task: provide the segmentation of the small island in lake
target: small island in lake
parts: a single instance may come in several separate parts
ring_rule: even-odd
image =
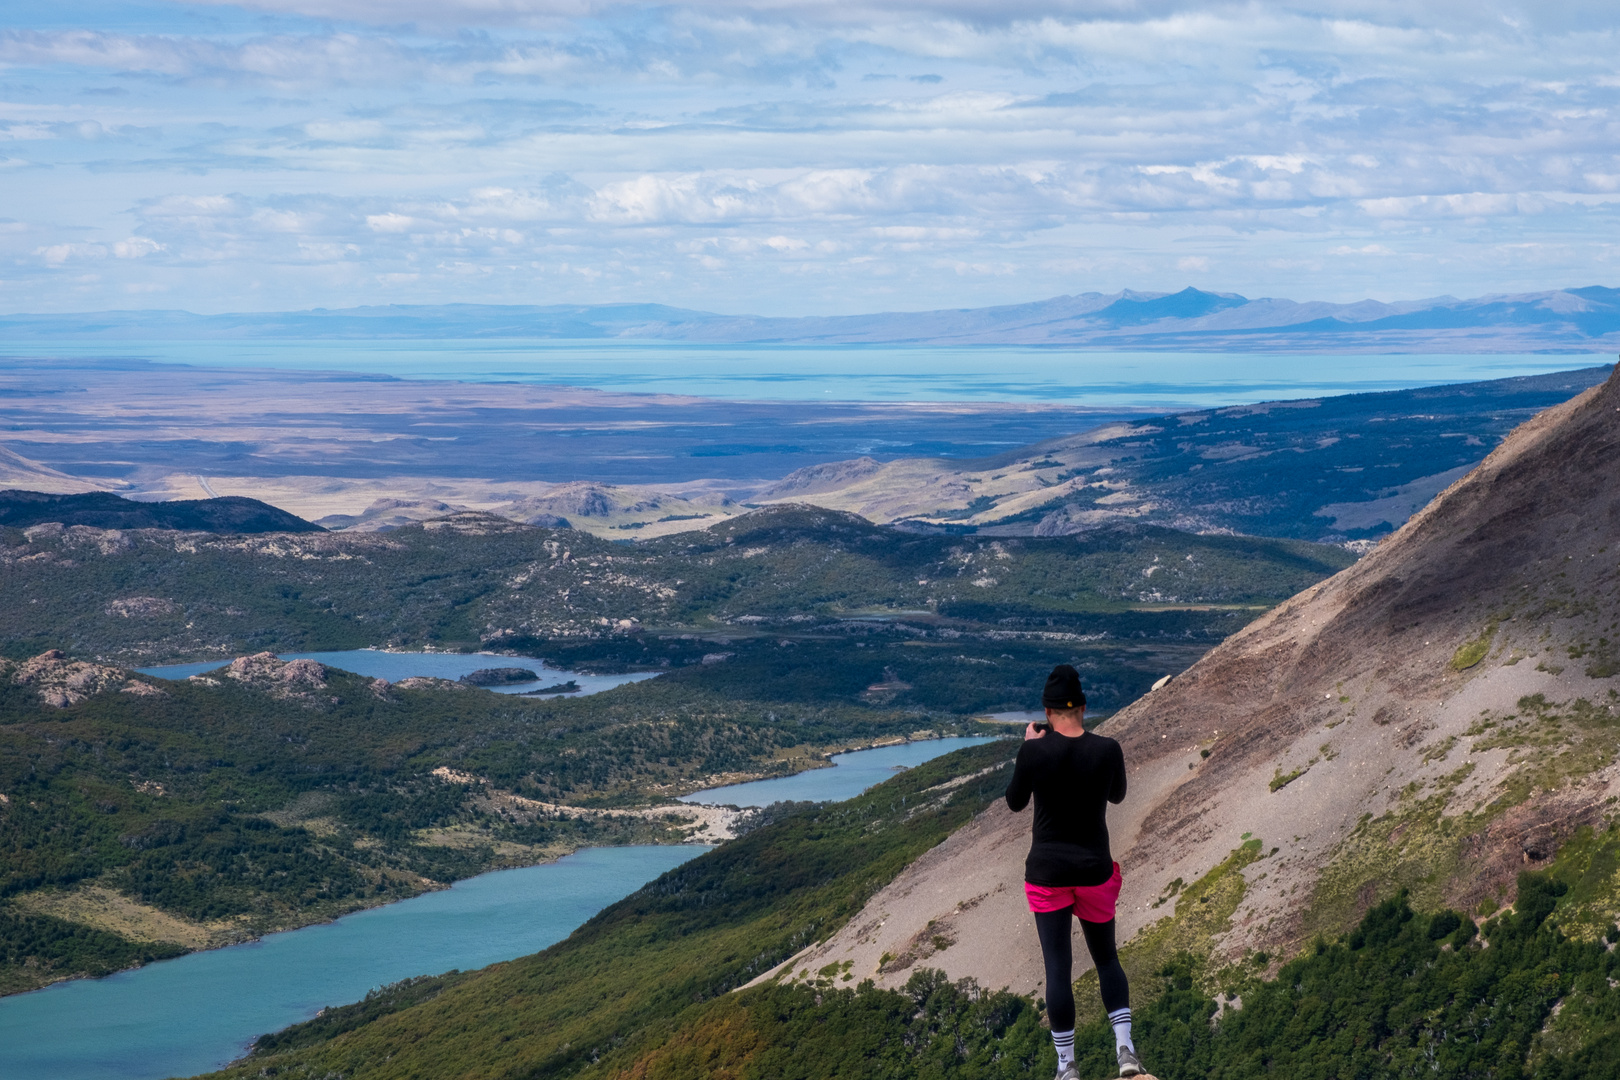
[[[533,670],[519,667],[482,668],[461,677],[459,681],[478,686],[494,686],[518,684],[538,681],[539,675]]]

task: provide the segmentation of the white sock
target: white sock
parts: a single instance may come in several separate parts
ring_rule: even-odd
[[[1124,1047],[1134,1053],[1134,1045],[1131,1035],[1131,1010],[1126,1006],[1108,1014],[1108,1019],[1113,1028],[1116,1047]]]
[[[1061,1072],[1072,1064],[1074,1060],[1074,1029],[1062,1032],[1052,1031],[1052,1040],[1058,1056],[1058,1071]]]

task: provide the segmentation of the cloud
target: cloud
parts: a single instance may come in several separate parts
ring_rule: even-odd
[[[164,250],[164,246],[150,239],[142,237],[132,237],[125,240],[118,241],[111,245],[114,256],[121,259],[139,259]]]
[[[1206,0],[877,0],[835,3],[818,0],[707,0],[691,7],[711,15],[815,22],[823,25],[868,24],[886,18],[924,18],[947,19],[981,26],[1048,19],[1142,21],[1215,11],[1233,18],[1255,13],[1255,4],[1242,0],[1223,3]],[[394,25],[410,21],[475,26],[543,25],[585,18],[612,18],[628,9],[620,0],[250,0],[201,0],[205,4],[226,4],[266,11]],[[1450,27],[1481,26],[1555,30],[1611,25],[1617,20],[1613,5],[1592,0],[1575,0],[1557,5],[1505,2],[1468,3],[1463,0],[1431,0],[1422,6],[1422,20]],[[1292,10],[1318,18],[1399,26],[1414,21],[1413,6],[1393,0],[1305,0],[1289,5]]]
[[[1403,196],[1361,200],[1360,206],[1370,216],[1381,219],[1467,218],[1479,220],[1546,213],[1553,207],[1550,200],[1536,193],[1518,192],[1483,192],[1476,191],[1450,194]]]
[[[346,33],[264,36],[241,42],[161,35],[130,35],[87,30],[46,32],[10,30],[0,33],[0,64],[26,68],[70,68],[94,71],[195,78],[244,77],[275,83],[351,83],[379,77],[396,77],[420,66],[410,52],[383,40]]]
[[[393,212],[366,215],[365,219],[367,226],[375,232],[382,233],[404,233],[410,231],[417,220],[409,216]]]
[[[1304,273],[1324,298],[1508,291],[1610,273],[1620,175],[1617,13],[1607,5],[1312,3],[1277,5],[1120,0],[1050,3],[885,0],[637,6],[581,0],[268,0],[243,7],[156,7],[140,20],[76,19],[68,0],[47,26],[0,18],[0,62],[12,87],[0,108],[11,232],[0,230],[5,305],[59,305],[66,276],[93,267],[108,304],[142,281],[161,281],[167,303],[209,308],[439,299],[655,299],[736,310],[855,310],[867,306],[959,306],[1088,289],[1180,287],[1190,273],[1237,291],[1292,295]]]
[[[1552,83],[1591,67],[1606,75],[1620,12],[1603,4],[1542,5],[1522,11],[1497,5],[1427,5],[1422,20],[1384,3],[1291,5],[1284,10],[1245,3],[908,3],[832,4],[801,2],[648,6],[514,0],[293,0],[255,4],[259,9],[315,19],[249,34],[125,33],[95,29],[0,30],[0,64],[31,68],[59,66],[190,79],[242,79],[277,85],[357,85],[402,79],[462,85],[490,79],[593,84],[629,73],[649,79],[710,75],[766,81],[803,80],[830,85],[854,56],[880,52],[917,60],[971,62],[1014,70],[1106,71],[1130,64],[1166,71],[1181,67],[1249,74],[1257,63],[1275,71],[1296,61],[1397,77],[1447,69],[1499,78],[1532,71]],[[927,68],[897,75],[919,85],[935,85],[947,76]],[[334,18],[356,24],[333,29]]]
[[[95,260],[106,258],[107,248],[98,244],[72,243],[61,244],[45,245],[35,249],[34,254],[43,260],[46,265],[52,267],[60,267],[71,261]]]

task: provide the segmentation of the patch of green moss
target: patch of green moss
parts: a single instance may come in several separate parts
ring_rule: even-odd
[[[1472,668],[1481,662],[1490,653],[1491,641],[1497,628],[1497,621],[1493,619],[1484,629],[1478,637],[1459,645],[1450,662],[1451,668],[1459,672]]]
[[[1304,770],[1299,768],[1284,775],[1279,768],[1269,783],[1270,791],[1275,792],[1286,786],[1303,774]]]
[[[1200,879],[1182,889],[1173,914],[1163,917],[1140,931],[1119,950],[1121,963],[1133,987],[1157,986],[1163,981],[1154,977],[1173,962],[1184,962],[1190,956],[1196,979],[1204,991],[1214,993],[1217,972],[1208,963],[1214,948],[1214,939],[1231,929],[1231,920],[1247,890],[1242,870],[1262,857],[1263,846],[1260,838],[1247,839]],[[1081,1024],[1103,1020],[1096,970],[1086,972],[1075,984],[1077,1014]]]
[[[1421,749],[1422,763],[1427,764],[1437,760],[1445,760],[1458,741],[1458,736],[1452,735],[1443,740],[1438,741]]]
[[[1599,639],[1597,645],[1592,651],[1594,655],[1592,663],[1586,667],[1585,674],[1590,678],[1608,678],[1620,673],[1620,645],[1613,643],[1607,637]]]

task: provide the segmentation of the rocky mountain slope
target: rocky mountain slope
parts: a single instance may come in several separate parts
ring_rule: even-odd
[[[1126,869],[1119,919],[1139,963],[1185,947],[1221,963],[1248,955],[1289,953],[1315,934],[1344,932],[1373,904],[1405,888],[1420,909],[1448,905],[1483,913],[1512,900],[1515,876],[1591,846],[1569,840],[1606,827],[1620,792],[1615,739],[1620,723],[1620,374],[1533,419],[1363,560],[1256,619],[1184,673],[1109,719],[1105,730],[1122,743],[1131,772],[1131,796],[1111,817],[1115,853]],[[1019,891],[1029,820],[995,807],[909,868],[830,941],[809,949],[781,970],[798,972],[848,960],[857,975],[900,986],[918,963],[1022,991],[1038,990],[1038,961]],[[1620,904],[1620,872],[1593,864],[1579,902],[1560,916],[1564,932],[1591,939],[1612,928]]]

